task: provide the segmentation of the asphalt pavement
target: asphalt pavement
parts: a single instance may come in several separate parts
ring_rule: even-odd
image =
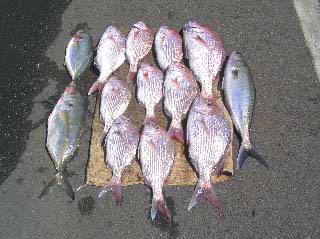
[[[0,226],[0,238],[15,238],[163,238],[320,238],[319,172],[320,136],[320,102],[319,83],[310,52],[306,44],[293,3],[289,1],[222,0],[206,1],[88,1],[84,0],[24,2],[3,0],[0,4],[1,30],[0,90],[1,114],[0,203],[1,207]],[[202,202],[188,213],[187,208],[194,187],[165,187],[165,194],[173,216],[173,222],[170,226],[162,222],[151,223],[149,218],[150,194],[142,185],[123,188],[123,204],[117,209],[111,194],[101,200],[97,200],[97,188],[88,187],[77,193],[75,201],[71,202],[63,192],[56,190],[43,199],[38,199],[39,194],[56,172],[45,148],[46,120],[52,108],[44,102],[50,95],[58,98],[69,81],[67,73],[63,66],[65,47],[75,29],[86,26],[96,43],[106,27],[112,24],[119,27],[127,27],[142,19],[157,30],[161,24],[167,24],[179,30],[187,20],[194,19],[211,26],[220,36],[228,53],[235,49],[241,52],[250,66],[257,90],[252,135],[253,141],[271,165],[271,170],[266,170],[252,159],[248,160],[241,171],[237,171],[231,180],[215,185],[216,193],[225,207],[225,217],[221,220],[209,205]],[[90,119],[82,138],[79,153],[68,166],[68,174],[71,184],[76,188],[84,183],[90,136]],[[98,76],[88,69],[81,81],[83,94]],[[90,113],[93,109],[95,98],[89,98]],[[92,114],[88,113],[89,120]]]

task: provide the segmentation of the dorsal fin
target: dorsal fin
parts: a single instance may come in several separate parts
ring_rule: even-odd
[[[234,81],[235,80],[238,79],[239,71],[239,69],[235,67],[231,69],[233,70],[231,71],[233,76]]]

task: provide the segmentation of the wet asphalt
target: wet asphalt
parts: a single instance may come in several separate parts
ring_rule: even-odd
[[[289,1],[222,1],[113,1],[21,1],[0,1],[1,34],[0,75],[0,122],[1,136],[0,173],[0,203],[1,207],[0,238],[213,238],[320,238],[319,174],[320,106],[319,80],[312,65],[312,59],[305,42],[293,4]],[[190,212],[185,211],[194,187],[166,187],[165,194],[173,216],[172,226],[161,222],[151,223],[149,217],[150,193],[142,186],[132,186],[123,189],[123,203],[121,208],[116,208],[111,195],[97,201],[97,189],[92,187],[85,188],[76,194],[76,200],[72,202],[61,192],[57,190],[41,200],[37,197],[56,171],[45,149],[46,121],[52,107],[44,102],[50,95],[57,99],[70,80],[63,66],[64,50],[72,32],[80,26],[88,29],[96,43],[100,35],[109,24],[126,27],[142,18],[156,30],[163,22],[177,29],[191,18],[212,26],[222,38],[227,52],[237,49],[243,54],[251,68],[257,91],[252,137],[258,148],[268,160],[272,170],[266,170],[253,160],[248,160],[241,171],[237,171],[230,181],[216,185],[216,193],[225,206],[225,217],[222,221],[207,204],[201,203]],[[83,185],[90,137],[90,120],[82,138],[79,152],[68,167],[69,179],[74,188]],[[84,94],[96,77],[93,71],[88,70],[82,79],[82,90]],[[92,113],[95,98],[89,98],[89,108]]]

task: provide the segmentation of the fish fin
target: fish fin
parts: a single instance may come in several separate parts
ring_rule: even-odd
[[[65,178],[64,177],[63,182],[61,185],[62,190],[73,200],[75,200],[75,195],[71,185],[67,179]]]
[[[238,79],[239,72],[239,68],[235,67],[233,67],[231,71],[232,73],[232,77],[234,80]]]
[[[224,79],[225,81],[224,77],[225,76],[223,76],[221,84],[221,90],[224,90]]]
[[[151,217],[152,221],[154,221],[155,220],[158,213],[164,217],[168,222],[171,222],[171,215],[169,210],[167,206],[164,198],[163,197],[160,199],[156,199],[154,196],[152,200]]]
[[[44,103],[46,103],[53,107],[55,106],[57,101],[55,97],[53,96],[49,96],[47,99],[42,101]]]
[[[152,107],[147,106],[146,109],[146,115],[144,121],[144,123],[145,125],[151,122],[152,122],[156,123],[156,119],[154,111],[154,108]]]
[[[135,78],[138,68],[138,63],[136,64],[130,64],[129,73],[128,71],[127,79],[127,83],[129,84],[133,82]]]
[[[211,185],[209,188],[202,187],[199,182],[198,182],[188,207],[188,211],[189,211],[201,200],[199,199],[203,199],[205,200],[218,210],[219,214],[219,216],[223,216],[224,209],[221,203],[215,194],[213,189]]]
[[[103,146],[104,144],[105,139],[107,135],[107,131],[103,130],[101,134],[98,142],[98,146]]]
[[[198,42],[204,46],[206,47],[210,47],[209,46],[205,40],[199,35],[198,34],[195,38],[197,41]]]
[[[150,124],[151,122],[156,123],[156,117],[154,116],[147,116],[146,114],[144,121],[144,125]]]
[[[75,200],[75,195],[71,185],[70,184],[65,176],[60,172],[58,172],[52,179],[48,184],[43,190],[39,196],[39,198],[41,198],[46,195],[48,195],[48,193],[52,191],[52,189],[56,187],[57,186],[61,187],[64,192],[73,200]]]
[[[129,84],[133,82],[136,75],[136,72],[130,71],[129,70],[127,77],[127,83]]]
[[[107,83],[105,82],[101,82],[97,80],[90,88],[88,92],[88,95],[92,95],[92,93],[94,93],[96,91],[102,92],[103,89],[105,84]]]
[[[120,206],[121,204],[121,181],[119,177],[113,176],[111,180],[102,188],[98,195],[99,198],[104,196],[107,192],[112,191],[114,197],[116,202],[116,206]]]
[[[237,159],[237,169],[241,169],[241,168],[248,157],[249,156],[253,157],[254,158],[268,169],[270,168],[265,160],[251,143],[249,146],[250,147],[247,147],[242,144],[239,151]]]
[[[177,127],[172,127],[170,124],[170,127],[168,131],[168,134],[171,139],[174,139],[183,144],[184,142],[184,137],[183,130],[180,126],[179,128]]]

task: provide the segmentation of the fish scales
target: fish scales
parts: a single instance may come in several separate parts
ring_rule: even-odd
[[[163,96],[163,90],[162,92],[163,82],[163,74],[161,70],[156,67],[151,65],[147,63],[142,63],[139,69],[137,76],[137,96],[139,103],[145,107],[146,111],[145,122],[149,120],[155,120],[155,109],[156,105],[160,102]]]
[[[141,164],[142,172],[145,179],[147,185],[151,186],[153,193],[151,216],[152,220],[154,220],[156,216],[158,211],[162,215],[169,220],[171,219],[170,213],[166,205],[162,190],[164,184],[166,179],[169,175],[171,171],[176,155],[175,149],[173,143],[168,136],[166,131],[160,127],[153,122],[151,120],[148,124],[144,125],[140,140],[139,147],[139,157]]]
[[[130,65],[129,73],[127,78],[128,82],[132,82],[133,79],[138,69],[138,66],[141,60],[147,56],[150,51],[152,47],[153,41],[153,32],[151,28],[142,21],[141,21],[134,24],[129,33],[127,38],[126,51],[126,56],[128,61]]]
[[[216,87],[219,79],[218,74],[221,68],[225,55],[223,46],[221,41],[217,34],[213,30],[208,27],[201,24],[195,21],[190,21],[184,26],[183,31],[184,41],[187,59],[189,60],[189,64],[191,69],[202,86],[201,91],[202,96],[209,98],[213,96],[214,87]]]
[[[198,92],[198,88],[197,83],[191,71],[188,70],[183,64],[179,63],[173,63],[168,69],[166,75],[164,83],[164,108],[167,115],[171,117],[171,121],[170,125],[169,132],[170,137],[175,138],[182,142],[183,142],[183,131],[182,127],[181,122],[185,117],[190,107]]]
[[[131,98],[131,92],[126,82],[119,79],[115,77],[111,77],[107,82],[102,92],[101,98],[100,111],[100,117],[104,122],[105,126],[102,134],[100,140],[102,144],[102,142],[114,120],[125,112],[130,102]]]
[[[105,145],[104,145],[106,154],[105,159],[106,163],[111,169],[113,174],[112,178],[101,190],[98,197],[101,197],[107,193],[107,192],[112,191],[114,195],[116,201],[116,205],[119,206],[121,202],[121,177],[125,169],[126,169],[131,165],[134,160],[139,140],[139,130],[132,122],[128,117],[122,115],[117,118],[112,125],[106,137]]]
[[[159,29],[155,37],[155,49],[157,57],[157,60],[162,70],[166,70],[172,63],[177,62],[181,62],[183,57],[182,46],[182,40],[178,32],[177,32],[173,29],[168,28],[168,27],[164,25],[159,28]]]
[[[188,210],[195,206],[200,199],[204,199],[218,209],[221,216],[223,212],[223,207],[215,195],[211,183],[211,175],[214,170],[216,175],[220,175],[224,162],[227,148],[231,141],[231,131],[226,120],[224,115],[219,108],[215,100],[211,98],[207,99],[200,96],[194,101],[189,114],[187,124],[187,138],[189,146],[188,150],[191,160],[197,171],[199,176],[198,183],[189,205]]]
[[[88,94],[90,95],[97,90],[101,92],[104,86],[111,74],[117,70],[125,61],[125,57],[126,39],[124,35],[117,28],[113,26],[109,26],[105,31],[101,37],[98,45],[96,51],[97,53],[94,62],[95,66],[100,70],[100,74],[97,80],[91,87]]]

